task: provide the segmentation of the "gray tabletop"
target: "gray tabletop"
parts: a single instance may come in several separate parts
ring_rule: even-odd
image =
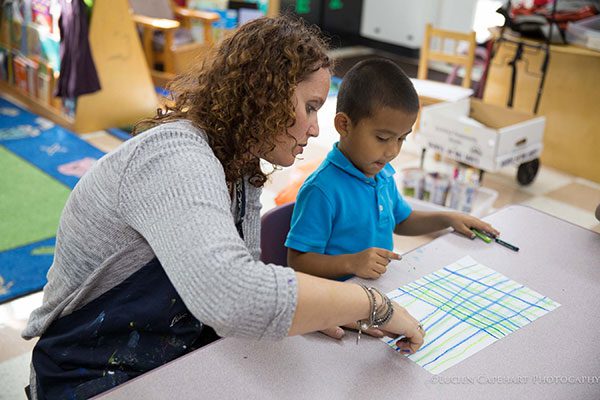
[[[498,341],[438,375],[433,375],[376,339],[368,337],[355,344],[355,334],[351,331],[339,342],[319,334],[313,334],[289,338],[279,342],[260,342],[236,339],[222,339],[103,394],[102,399],[196,398],[245,399],[367,398],[390,399],[504,399],[509,398],[548,399],[600,399],[600,317],[600,235],[528,207],[510,206],[485,218],[500,230],[504,239],[520,247],[518,254],[497,244],[486,244],[479,240],[472,241],[453,233],[447,234],[405,255],[402,261],[396,263],[374,284],[386,291],[399,287],[468,255],[485,265],[561,304],[559,308]]]

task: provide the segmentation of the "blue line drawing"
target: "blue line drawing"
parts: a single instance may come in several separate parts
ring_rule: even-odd
[[[479,263],[469,255],[459,260],[400,288],[395,289],[388,293],[389,297],[407,309],[423,326],[426,332],[425,343],[415,354],[406,356],[432,374],[438,374],[462,361],[500,339],[516,331],[560,306],[560,304],[534,291]],[[382,340],[397,351],[394,338],[384,337]]]

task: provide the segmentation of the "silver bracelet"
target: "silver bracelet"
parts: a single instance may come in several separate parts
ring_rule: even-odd
[[[371,290],[377,292],[382,298],[384,302],[382,305],[382,312],[380,313],[378,312],[374,319],[373,323],[373,327],[377,328],[382,326],[389,322],[393,315],[394,309],[390,299],[384,294],[376,288],[371,288]]]
[[[357,321],[358,328],[357,345],[363,332],[370,328],[377,328],[384,325],[391,320],[394,310],[390,299],[380,291],[378,289],[371,287],[367,287],[361,284],[360,285],[367,294],[370,304],[370,310],[368,319],[365,319]],[[384,302],[378,308],[375,293],[379,294]]]
[[[363,330],[367,330],[372,326],[372,322],[374,317],[377,310],[376,299],[374,294],[369,288],[364,285],[360,284],[359,285],[366,293],[370,303],[370,308],[369,315],[368,319],[361,320],[357,321],[358,329],[357,342],[356,340],[357,346],[361,336]]]

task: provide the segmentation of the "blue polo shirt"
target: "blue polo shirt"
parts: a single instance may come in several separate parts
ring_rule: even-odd
[[[357,253],[371,247],[376,247],[393,250],[393,233],[395,226],[406,219],[412,211],[410,207],[400,195],[393,178],[395,171],[388,163],[374,178],[369,178],[351,163],[338,148],[336,143],[323,162],[307,179],[299,191],[294,209],[290,227],[285,246],[303,252],[311,252],[330,255]]]

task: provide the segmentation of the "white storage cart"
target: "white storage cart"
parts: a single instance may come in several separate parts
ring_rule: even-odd
[[[542,142],[545,123],[545,117],[526,113],[503,107],[484,103],[478,99],[469,98],[453,102],[445,102],[424,107],[421,112],[420,129],[416,136],[424,147],[422,161],[426,148],[434,150],[451,159],[477,168],[481,171],[494,172],[510,164],[518,164],[517,180],[524,185],[531,183],[536,176],[539,166],[539,159],[543,146]]]

